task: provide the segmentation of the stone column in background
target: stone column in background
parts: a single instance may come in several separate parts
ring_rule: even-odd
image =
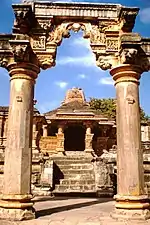
[[[141,73],[140,67],[126,64],[127,65],[122,65],[115,68],[110,71],[112,76],[115,81],[117,100],[117,165],[117,194],[115,197],[116,201],[115,208],[115,213],[112,215],[117,218],[121,217],[121,218],[144,219],[149,218],[149,208],[150,206],[148,197],[145,193],[144,186],[143,156],[141,145],[140,113],[139,104],[139,81]]]
[[[85,142],[85,152],[88,153],[92,153],[90,154],[94,153],[94,151],[92,147],[92,142],[94,134],[91,133],[91,128],[92,130],[91,123],[87,123],[86,126]]]
[[[65,149],[64,151],[64,125],[61,124],[59,125],[58,126],[57,140],[57,144],[56,151],[59,153],[64,153]]]
[[[48,136],[48,132],[47,127],[48,129],[47,125],[43,125],[43,137],[47,137]]]
[[[13,63],[8,68],[11,79],[10,84],[10,100],[8,120],[8,124],[7,141],[5,153],[4,178],[4,187],[0,204],[0,218],[16,220],[30,219],[35,217],[35,214],[33,206],[31,191],[31,173],[32,139],[32,133],[33,111],[34,87],[35,80],[39,72],[39,68],[33,64],[27,63],[18,63],[20,64]]]

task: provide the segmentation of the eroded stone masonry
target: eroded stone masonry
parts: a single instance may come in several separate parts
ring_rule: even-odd
[[[143,152],[141,137],[141,124],[139,112],[139,88],[141,73],[150,71],[150,38],[145,38],[132,31],[139,8],[124,7],[118,4],[70,3],[36,2],[13,5],[15,17],[14,26],[10,35],[0,34],[0,65],[6,69],[10,76],[10,98],[9,113],[5,107],[1,111],[1,166],[1,175],[4,167],[3,185],[0,206],[0,218],[16,220],[31,219],[35,217],[35,212],[32,201],[33,193],[50,193],[53,187],[55,192],[74,191],[90,192],[95,191],[100,195],[112,195],[116,192],[115,198],[116,204],[112,216],[117,218],[138,219],[148,219],[150,215],[150,206],[148,194],[149,174],[149,135],[147,130],[144,152],[145,181],[144,183]],[[115,81],[117,113],[116,123],[89,110],[82,90],[74,89],[67,94],[63,104],[59,109],[41,116],[38,111],[34,110],[34,86],[41,69],[48,69],[56,64],[57,47],[62,43],[63,38],[69,38],[71,29],[75,32],[83,30],[83,37],[90,40],[91,51],[95,54],[96,65],[104,70],[110,70],[110,74]],[[31,162],[32,166],[32,192],[31,189]],[[147,125],[142,125],[142,129],[149,129]],[[78,135],[78,141],[75,141],[75,134]],[[117,138],[114,137],[117,132]]]

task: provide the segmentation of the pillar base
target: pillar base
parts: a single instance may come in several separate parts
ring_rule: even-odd
[[[140,209],[138,210],[132,209],[133,210],[129,209],[131,210],[127,209],[115,209],[115,211],[111,214],[112,218],[116,219],[125,220],[145,220],[150,219],[150,213],[149,209]]]
[[[17,194],[19,195],[8,194],[10,195],[2,195],[2,200],[0,200],[0,219],[13,220],[19,220],[17,221],[33,219],[35,218],[35,210],[33,207],[33,202],[31,201],[32,195],[30,194],[23,195]]]
[[[117,195],[113,197],[116,199],[115,210],[115,211],[111,216],[116,219],[124,219],[141,220],[146,220],[150,218],[150,205],[149,200],[147,195],[135,196],[123,196]]]
[[[35,219],[35,211],[33,207],[28,208],[24,209],[8,208],[4,208],[0,207],[0,219],[7,220],[17,221],[28,220]]]

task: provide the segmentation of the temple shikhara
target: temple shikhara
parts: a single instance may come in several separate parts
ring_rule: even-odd
[[[115,206],[111,217],[119,219],[145,220],[150,218],[150,203],[149,199],[150,187],[150,167],[149,122],[144,123],[140,120],[139,93],[140,78],[143,73],[150,71],[150,38],[146,38],[137,33],[132,32],[139,9],[135,7],[126,7],[119,4],[60,2],[27,2],[12,5],[15,17],[11,34],[0,34],[0,66],[5,68],[10,76],[10,102],[9,107],[0,107],[0,214],[0,219],[19,220],[35,219],[35,211],[32,199],[34,195],[49,195],[63,193],[95,193],[98,197],[114,196]],[[40,76],[41,69],[46,70],[57,65],[57,47],[61,45],[64,38],[69,38],[72,31],[77,32],[83,30],[83,37],[90,41],[91,50],[95,56],[96,65],[103,70],[109,70],[115,83],[117,112],[115,121],[91,109],[85,98],[83,90],[79,88],[73,88],[67,91],[64,100],[58,108],[41,115],[34,105],[34,88],[36,79]]]

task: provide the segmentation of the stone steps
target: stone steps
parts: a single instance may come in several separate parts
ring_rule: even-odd
[[[67,156],[67,158],[63,157],[61,159],[59,158],[53,158],[51,159],[55,162],[54,163],[61,165],[76,164],[86,163],[84,164],[89,163],[91,163],[92,159],[93,158],[86,158],[80,159],[82,158],[77,158],[77,159],[73,157],[72,158],[68,158]]]
[[[94,168],[91,157],[86,157],[88,158],[81,156],[77,157],[73,156],[69,156],[63,157],[54,157],[53,160],[56,166],[57,170],[60,170],[61,175],[64,177],[60,176],[59,183],[58,185],[58,181],[55,185],[55,188],[53,192],[54,193],[77,193],[94,193],[95,191],[95,179]]]
[[[66,174],[71,174],[69,173],[76,174],[86,174],[93,173],[93,169],[64,169],[63,172],[64,176]]]
[[[61,165],[59,163],[59,168],[63,170],[87,170],[91,169],[92,170],[93,169],[93,165],[86,164],[80,165],[82,164],[75,164]]]
[[[95,185],[95,184],[94,180],[90,179],[83,180],[79,179],[72,179],[74,178],[70,179],[71,178],[67,179],[61,179],[60,182],[61,185]]]
[[[66,193],[77,192],[82,192],[80,193],[87,192],[95,192],[95,185],[55,185],[55,190],[52,192],[56,193],[60,192],[59,193],[63,192],[62,193],[66,192],[64,193],[68,192]]]
[[[64,179],[83,179],[81,180],[85,179],[89,179],[87,180],[91,179],[95,180],[95,175],[93,173],[89,174],[86,173],[82,174],[75,174],[67,173],[69,174],[64,174]]]

